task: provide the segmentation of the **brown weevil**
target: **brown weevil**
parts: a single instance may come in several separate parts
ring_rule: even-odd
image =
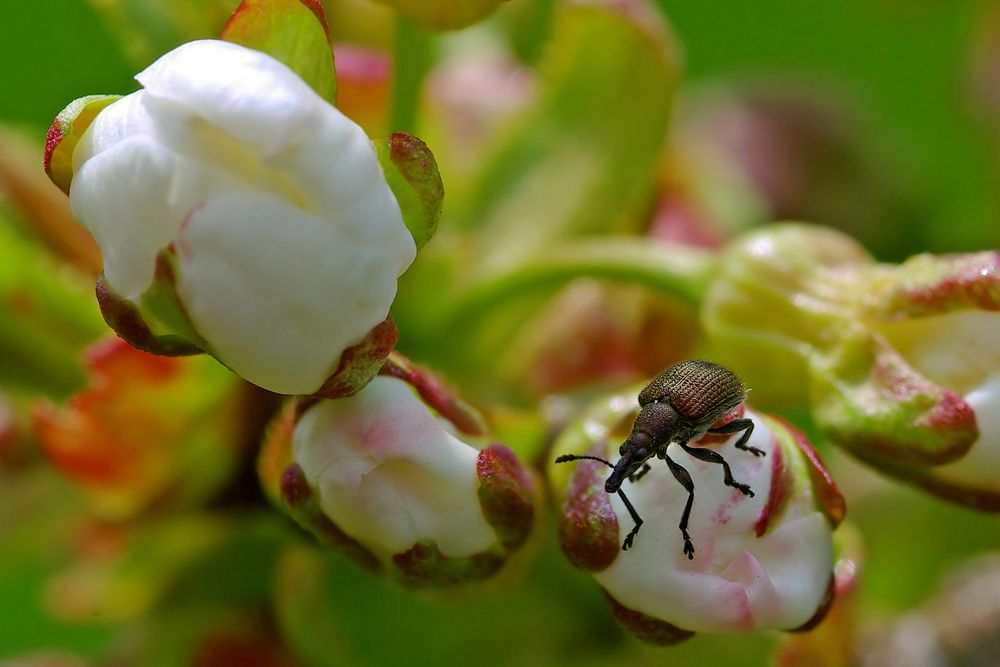
[[[688,491],[688,499],[679,524],[684,541],[683,552],[692,560],[694,547],[687,529],[694,498],[694,487],[690,473],[667,454],[668,446],[675,442],[693,458],[722,465],[725,484],[749,496],[755,495],[749,486],[734,480],[729,465],[721,454],[711,449],[688,445],[706,434],[733,434],[743,431],[734,447],[761,457],[765,452],[747,445],[754,427],[751,418],[737,418],[716,428],[712,426],[743,403],[746,397],[746,389],[741,379],[725,367],[703,360],[687,360],[674,365],[653,379],[638,395],[640,410],[629,435],[619,449],[620,457],[615,465],[599,457],[568,455],[557,457],[556,463],[585,459],[599,460],[613,469],[605,483],[605,492],[618,494],[635,523],[623,542],[622,549],[629,550],[643,522],[621,488],[625,480],[635,483],[649,470],[648,460],[654,456],[665,461],[675,478]]]

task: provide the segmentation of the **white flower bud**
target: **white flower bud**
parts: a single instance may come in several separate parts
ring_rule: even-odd
[[[406,384],[395,378],[377,377],[355,396],[321,402],[307,410],[296,425],[293,437],[293,460],[301,466],[311,486],[318,491],[320,505],[328,517],[344,531],[373,550],[391,555],[404,552],[422,539],[433,540],[446,557],[467,557],[490,546],[496,538],[481,510],[477,496],[476,449],[459,440],[439,422]]]
[[[396,282],[415,257],[415,244],[381,169],[374,148],[362,129],[326,102],[285,65],[263,53],[228,42],[206,40],[188,43],[163,56],[136,77],[144,88],[102,110],[75,147],[70,197],[74,213],[93,234],[104,255],[106,281],[115,293],[141,307],[156,278],[158,257],[166,252],[173,265],[172,285],[183,313],[207,350],[247,380],[278,393],[307,394],[317,390],[336,369],[342,351],[358,343],[386,317],[396,292]]]
[[[366,565],[413,586],[447,586],[485,579],[496,573],[514,552],[523,546],[534,525],[535,490],[531,475],[508,447],[489,443],[477,429],[478,422],[464,419],[466,407],[454,401],[444,388],[417,367],[399,365],[398,358],[388,363],[400,376],[378,376],[356,394],[332,400],[306,401],[277,423],[265,445],[266,452],[289,462],[279,482],[281,503],[324,543],[344,550]],[[274,474],[265,474],[265,486],[275,487]]]
[[[803,626],[824,612],[829,601],[833,567],[832,528],[843,517],[843,501],[808,441],[790,426],[747,409],[745,415],[755,426],[747,445],[765,453],[759,457],[734,446],[740,436],[711,436],[693,446],[709,448],[722,456],[731,468],[734,481],[752,489],[752,497],[725,483],[722,465],[690,456],[675,442],[667,450],[671,459],[689,472],[693,488],[693,502],[687,527],[695,552],[689,560],[679,523],[690,495],[663,460],[651,459],[649,472],[621,487],[643,521],[629,549],[622,551],[622,540],[635,524],[621,497],[603,490],[608,468],[596,460],[579,461],[567,480],[556,479],[556,492],[563,494],[560,535],[563,550],[575,565],[591,572],[612,602],[616,617],[626,628],[649,642],[666,644],[684,640],[693,632],[730,632],[763,629],[791,630]],[[630,422],[634,409],[629,402],[612,400],[591,410],[582,428],[570,428],[555,446],[556,452],[616,459],[618,433],[612,430]]]
[[[629,608],[693,631],[736,631],[760,628],[792,629],[808,621],[823,600],[832,572],[832,532],[808,484],[801,484],[763,535],[758,536],[758,524],[768,513],[769,498],[778,459],[786,456],[769,424],[751,412],[747,413],[756,426],[748,445],[765,451],[766,457],[757,457],[735,448],[736,435],[724,444],[711,446],[731,464],[734,478],[756,492],[753,498],[723,484],[720,465],[694,459],[674,444],[667,453],[690,472],[696,491],[688,528],[696,548],[693,561],[683,553],[683,540],[677,525],[688,496],[662,462],[654,461],[650,471],[638,483],[628,484],[627,494],[646,522],[631,548],[595,577],[612,596]],[[617,494],[609,497],[621,526],[631,526],[630,516]]]

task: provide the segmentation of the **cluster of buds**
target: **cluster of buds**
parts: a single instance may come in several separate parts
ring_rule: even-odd
[[[629,498],[645,523],[627,552],[621,543],[632,522],[630,508],[618,497],[605,493],[605,468],[596,460],[584,460],[572,470],[550,469],[556,498],[561,504],[559,534],[562,548],[573,565],[592,573],[605,592],[621,625],[641,639],[658,644],[672,644],[688,638],[695,632],[730,632],[764,628],[791,630],[817,623],[830,603],[833,561],[832,530],[844,516],[844,502],[822,463],[804,436],[790,425],[747,409],[742,415],[755,425],[747,445],[764,454],[757,457],[735,446],[739,436],[709,435],[693,445],[708,446],[727,460],[734,477],[754,491],[753,496],[723,484],[721,466],[691,456],[674,443],[667,454],[690,474],[693,501],[687,529],[696,548],[691,559],[678,527],[688,497],[665,464],[655,460],[647,472],[627,486]],[[633,399],[616,395],[594,405],[560,437],[555,446],[556,454],[614,459],[617,443],[625,441],[638,409]],[[741,416],[730,413],[722,422]]]
[[[260,3],[247,1],[226,27],[226,41],[193,41],[165,55],[136,77],[144,89],[126,97],[100,96],[77,100],[58,117],[49,134],[45,167],[101,248],[105,266],[96,291],[105,319],[126,342],[162,357],[150,357],[117,343],[90,367],[95,381],[122,374],[130,385],[186,397],[194,375],[168,356],[207,352],[245,380],[276,393],[295,395],[267,432],[258,467],[265,491],[318,540],[411,587],[445,587],[492,578],[527,546],[537,524],[538,484],[512,450],[494,441],[480,416],[429,373],[392,352],[397,334],[389,314],[399,278],[434,232],[444,194],[434,158],[419,140],[399,132],[378,145],[331,104],[336,86],[321,7],[316,1]],[[636,511],[622,496],[610,496],[592,461],[552,475],[562,509],[559,537],[572,563],[595,574],[624,626],[646,640],[671,644],[695,632],[806,628],[822,616],[831,598],[832,528],[843,516],[843,501],[805,437],[783,422],[749,411],[738,417],[754,426],[751,440],[737,444],[737,436],[701,442],[728,459],[741,484],[717,485],[718,466],[671,449],[691,477],[686,517],[697,553],[665,517],[680,516],[685,497],[661,465],[630,493],[650,525],[626,557],[619,530]],[[38,423],[52,455],[99,493],[110,479],[138,483],[150,495],[134,497],[122,514],[157,503],[185,471],[167,469],[177,455],[165,446],[134,455],[142,438],[107,439],[107,457],[92,442],[122,423],[121,406],[137,400],[109,380],[81,394],[61,417],[53,408],[40,409]],[[558,440],[557,454],[608,458],[634,416],[634,404],[619,398],[599,406]],[[295,25],[293,44],[258,13],[269,6]],[[657,80],[673,80],[673,60],[656,63]],[[235,378],[223,373],[217,398],[222,403]],[[492,10],[496,1],[468,5],[476,16]],[[319,59],[297,55],[321,44]],[[138,459],[140,476],[120,464]],[[176,429],[165,428],[164,443],[177,439]],[[442,3],[420,4],[435,13]],[[204,403],[192,406],[195,421]]]
[[[858,243],[833,230],[802,225],[786,225],[753,232],[730,245],[720,259],[720,276],[709,293],[703,312],[704,325],[723,361],[738,370],[754,388],[754,402],[771,407],[809,409],[825,436],[861,460],[893,476],[917,484],[942,497],[981,509],[1000,510],[1000,409],[1000,334],[1000,255],[992,252],[938,256],[918,255],[899,265],[876,264]]]
[[[376,378],[357,394],[333,400],[305,399],[291,404],[271,427],[262,455],[261,474],[265,487],[305,527],[323,542],[342,549],[363,564],[411,586],[446,586],[477,581],[494,575],[529,538],[535,523],[536,487],[531,475],[510,449],[492,441],[479,415],[427,372],[394,353]]]

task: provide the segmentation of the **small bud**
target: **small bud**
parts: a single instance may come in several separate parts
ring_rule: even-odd
[[[755,427],[748,445],[764,451],[762,458],[735,448],[736,435],[697,443],[721,454],[732,468],[733,477],[751,488],[753,497],[724,485],[720,465],[692,458],[675,444],[668,450],[670,457],[690,473],[695,491],[688,529],[696,550],[689,560],[678,524],[689,496],[664,462],[651,458],[649,472],[622,487],[644,522],[630,549],[622,551],[622,541],[634,523],[620,496],[605,493],[606,465],[589,460],[553,469],[555,494],[561,500],[560,531],[561,546],[573,564],[592,572],[610,600],[620,623],[639,638],[656,643],[676,643],[696,632],[744,631],[764,628],[790,630],[803,625],[815,615],[827,596],[832,572],[832,530],[843,516],[843,500],[803,435],[783,422],[746,410]],[[599,456],[615,461],[618,445],[629,431],[637,409],[632,401],[617,397],[592,407],[578,423],[571,425],[555,444],[555,453]]]
[[[770,227],[731,243],[721,262],[722,274],[714,284],[703,313],[706,329],[722,357],[754,387],[754,401],[766,405],[810,409],[822,433],[863,461],[943,497],[981,509],[1000,509],[1000,426],[992,417],[1000,404],[1000,256],[993,252],[943,256],[919,255],[899,265],[878,264],[848,238],[830,230],[802,225]]]
[[[271,429],[262,453],[261,472],[265,487],[305,527],[325,543],[345,551],[370,568],[385,571],[407,586],[442,587],[491,578],[525,542],[533,529],[535,513],[535,486],[530,474],[508,447],[489,442],[478,416],[431,375],[397,356],[391,359],[381,374],[355,395],[331,400],[310,399],[291,404]]]

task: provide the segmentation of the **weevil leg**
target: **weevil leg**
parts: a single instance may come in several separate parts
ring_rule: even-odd
[[[714,434],[729,434],[738,432],[742,430],[743,434],[735,444],[735,448],[750,452],[756,456],[766,456],[765,452],[759,449],[746,444],[752,434],[754,427],[752,420],[747,418],[734,420],[716,429],[710,429],[706,432]]]
[[[646,463],[637,471],[631,475],[628,476],[629,481],[633,483],[637,482],[640,479],[651,469],[648,463]]]
[[[663,457],[675,478],[688,492],[688,499],[680,521],[679,527],[684,540],[683,552],[688,556],[689,560],[694,558],[694,546],[687,529],[690,513],[693,505],[694,487],[691,477],[688,471],[679,464],[674,461],[668,456]]]
[[[631,531],[628,534],[623,542],[622,549],[624,551],[628,550],[632,545],[634,538],[642,525],[643,521],[631,503],[627,498],[621,488],[617,492],[624,504],[635,524]]]
[[[715,451],[710,449],[697,447],[692,447],[686,443],[678,443],[687,453],[696,458],[705,461],[719,464],[723,467],[724,475],[724,484],[737,489],[745,495],[752,497],[755,495],[748,485],[737,482],[733,479],[731,468],[722,455]]]

